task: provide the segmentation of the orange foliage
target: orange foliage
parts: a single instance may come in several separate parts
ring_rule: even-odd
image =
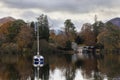
[[[19,33],[17,37],[16,37],[19,50],[23,49],[23,48],[28,46],[31,42],[33,38],[32,31],[33,30],[29,27],[23,26],[22,28],[21,26],[21,31]]]
[[[50,34],[50,37],[49,38],[53,40],[54,42],[55,40],[56,35],[54,31],[53,30]]]
[[[87,29],[81,32],[81,36],[82,36],[84,40],[84,44],[89,45],[95,45],[95,38],[96,40],[94,33],[90,30]]]
[[[56,36],[55,40],[58,46],[65,47],[67,39],[68,38],[64,35],[60,34]]]
[[[27,62],[27,61],[28,60],[23,57],[19,57],[18,62],[16,64],[16,68],[19,73],[21,77],[24,76],[28,75],[27,76],[27,77],[31,74],[32,70],[32,65],[31,67],[32,64]]]
[[[8,33],[8,30],[9,26],[13,23],[11,21],[9,22],[7,22],[1,25],[0,28],[0,39],[5,39],[5,35],[9,34]]]

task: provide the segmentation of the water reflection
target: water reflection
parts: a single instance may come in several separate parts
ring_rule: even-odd
[[[42,80],[120,80],[120,56],[119,54],[111,53],[107,53],[107,54],[102,52],[101,54],[92,55],[93,53],[92,54],[90,53],[84,54],[87,55],[87,54],[90,56],[84,57],[82,54],[82,57],[80,56],[81,54],[73,54],[75,55],[69,54],[60,54],[62,53],[56,54],[41,54],[43,55],[45,59],[45,63],[44,67],[40,68],[40,73],[39,75]],[[20,57],[16,55],[13,56],[9,55],[0,57],[0,80],[34,80],[34,76],[37,76],[36,72],[36,68],[33,67],[32,62],[32,57],[27,58],[22,56]]]
[[[40,77],[44,80],[112,80],[114,78],[119,78],[120,76],[120,56],[118,55],[110,54],[104,55],[104,59],[103,57],[97,58],[99,57],[98,55],[96,59],[95,57],[88,57],[84,59],[83,58],[79,58],[79,57],[75,55],[65,54],[61,54],[59,55],[44,55],[46,60],[46,63],[48,67],[44,68],[43,67],[42,77]],[[47,72],[47,74],[44,73]],[[48,78],[45,78],[46,77]]]
[[[50,70],[50,75],[49,80],[65,80],[65,75],[64,77],[63,72],[65,71],[58,68],[57,68],[53,71]]]

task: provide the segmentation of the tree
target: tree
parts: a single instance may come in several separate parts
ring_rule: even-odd
[[[5,42],[7,41],[7,36],[5,35],[8,35],[9,31],[8,33],[8,29],[12,23],[11,21],[9,22],[7,22],[1,25],[0,28],[0,45],[1,45]]]
[[[67,37],[67,39],[66,43],[65,48],[69,50],[71,49],[71,42],[73,42],[76,36],[76,32],[74,24],[71,22],[71,19],[67,19],[67,21],[66,19],[64,23],[65,29],[65,33]]]
[[[49,25],[48,21],[47,16],[42,14],[42,16],[41,14],[38,18],[38,23],[40,36],[41,39],[44,39],[48,41],[49,39]]]
[[[64,22],[65,28],[65,30],[66,34],[71,32],[75,32],[75,27],[73,23],[72,23],[70,19],[68,19]]]
[[[18,50],[17,48],[18,48],[16,44],[14,43],[3,43],[1,47],[2,51],[0,52],[4,54],[6,53],[11,54],[15,54],[19,51]]]
[[[81,29],[81,31],[89,30],[92,31],[93,30],[93,26],[89,23],[84,23]]]
[[[82,37],[78,35],[75,39],[75,42],[78,44],[82,44],[84,41]]]
[[[50,33],[50,37],[49,37],[51,42],[54,43],[55,43],[56,33],[55,35],[55,30],[51,30]]]
[[[18,46],[19,51],[20,50],[23,50],[23,48],[30,48],[30,45],[32,45],[33,33],[33,32],[32,28],[26,26],[22,26],[24,27],[21,27],[21,29],[16,38],[16,42]]]
[[[13,22],[8,29],[8,33],[9,32],[7,36],[8,37],[8,41],[11,41],[9,42],[14,41],[14,39],[19,32],[20,31],[20,27],[26,24],[25,23],[23,20],[17,20]]]
[[[90,46],[93,45],[95,45],[96,42],[95,41],[96,39],[93,31],[92,30],[92,25],[88,24],[90,23],[87,23],[83,24],[82,30],[80,34],[81,38],[83,39],[83,43]]]
[[[116,26],[109,22],[106,24],[106,29],[98,35],[97,40],[98,38],[98,42],[96,42],[101,44],[105,46],[103,47],[106,49],[113,49],[120,48],[120,31],[119,27]]]
[[[91,46],[95,45],[96,42],[95,41],[96,37],[95,39],[95,36],[93,32],[88,30],[89,31],[86,30],[82,32],[81,31],[81,35],[84,41],[83,43],[89,46]]]
[[[64,48],[66,45],[67,40],[67,36],[62,34],[58,34],[57,36],[56,34],[55,40],[56,44],[60,47]]]
[[[66,19],[68,20],[65,20],[64,24],[65,28],[65,32],[69,40],[74,40],[76,36],[76,32],[74,24],[71,22],[71,19]]]
[[[35,27],[34,24],[33,20],[30,24],[30,27],[33,28]]]
[[[105,27],[105,24],[103,22],[99,21],[98,21],[94,23],[93,26],[93,31],[96,37],[97,37],[99,33],[103,31]]]
[[[69,40],[67,41],[66,42],[66,47],[65,45],[66,50],[72,50],[71,46],[72,46],[71,42]]]

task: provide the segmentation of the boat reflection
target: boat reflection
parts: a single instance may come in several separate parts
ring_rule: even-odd
[[[47,54],[41,54],[44,56],[45,60],[45,64],[44,66],[40,68],[40,72],[39,77],[40,75],[41,80],[120,80],[120,55],[117,53],[103,53],[103,50],[102,53],[102,57],[101,55],[97,53],[97,55],[96,55],[92,53],[86,53],[90,56],[85,57],[81,54],[78,57],[78,54],[63,54],[59,53]],[[36,72],[37,72],[36,68],[33,67],[32,62],[32,57],[26,58],[25,58],[21,56],[14,55],[14,57],[13,59],[13,55],[5,55],[3,58],[1,55],[0,64],[0,80],[36,80],[35,76],[37,76]],[[13,63],[15,64],[10,64]],[[82,55],[82,57],[80,56]]]

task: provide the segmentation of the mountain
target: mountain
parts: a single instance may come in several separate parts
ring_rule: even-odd
[[[5,18],[1,18],[0,21],[0,25],[4,24],[5,23],[10,21],[14,21],[15,19],[11,17],[3,17]]]
[[[61,30],[56,30],[52,29],[51,31],[50,29],[50,33],[55,33],[56,35],[63,34],[64,36],[65,32]]]
[[[115,17],[117,18],[114,18],[108,21],[109,22],[110,22],[115,25],[119,27],[120,27],[120,18],[119,17]]]
[[[65,32],[61,30],[57,30],[55,32],[57,35],[62,34],[60,35],[65,35]]]

